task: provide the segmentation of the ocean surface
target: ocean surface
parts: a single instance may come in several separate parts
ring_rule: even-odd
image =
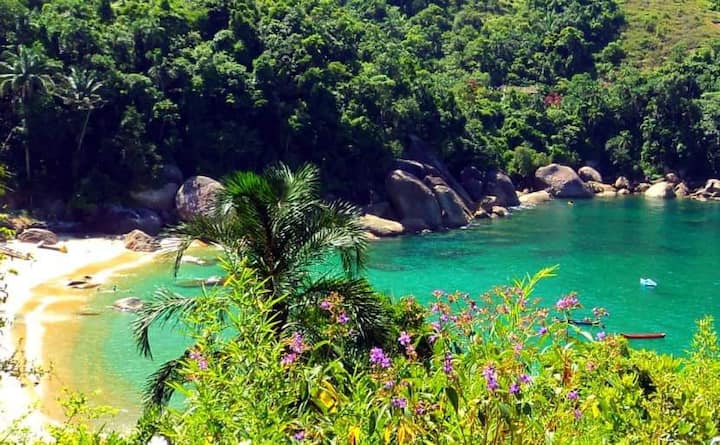
[[[372,242],[367,275],[377,289],[394,297],[413,295],[423,302],[430,301],[433,289],[458,290],[478,295],[498,284],[505,284],[547,266],[558,265],[558,276],[540,283],[535,295],[542,298],[543,304],[552,305],[563,294],[576,290],[584,307],[577,316],[589,315],[594,306],[604,306],[610,313],[604,330],[608,333],[631,332],[665,332],[667,337],[660,340],[633,341],[633,346],[680,355],[689,347],[696,320],[708,314],[720,317],[720,204],[683,201],[657,201],[631,197],[618,199],[577,201],[572,206],[562,199],[535,208],[516,210],[510,218],[478,221],[466,229]],[[170,264],[158,264],[123,273],[102,288],[88,309],[101,312],[100,316],[82,317],[72,350],[57,352],[57,366],[71,366],[71,388],[84,392],[101,391],[101,400],[121,409],[121,418],[137,412],[143,380],[165,360],[176,357],[186,347],[182,336],[165,331],[155,331],[151,339],[156,360],[143,359],[137,354],[129,328],[133,315],[107,309],[115,299],[131,296],[149,299],[157,288],[166,287],[184,293],[198,291],[176,286],[180,281],[219,274],[216,266],[184,265],[178,278],[173,278]],[[650,277],[659,284],[655,289],[642,288],[639,283],[640,277]]]

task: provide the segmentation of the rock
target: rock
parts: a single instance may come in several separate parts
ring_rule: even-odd
[[[425,227],[432,229],[439,229],[442,225],[442,219],[441,210],[436,198],[432,191],[415,176],[402,170],[393,170],[386,179],[386,189],[391,202],[401,218],[401,225],[407,227],[402,221],[407,219],[423,221]]]
[[[614,187],[619,190],[624,189],[628,189],[630,188],[630,184],[629,180],[625,177],[621,176],[616,179],[616,180],[614,184]]]
[[[618,190],[617,194],[623,196],[629,195],[632,193],[627,188],[623,188],[623,189]]]
[[[476,219],[483,219],[490,218],[490,214],[485,210],[482,208],[478,208],[474,213],[475,220]]]
[[[439,185],[433,185],[432,190],[436,197],[437,201],[440,206],[442,214],[442,221],[444,226],[450,228],[455,228],[465,226],[472,220],[472,216],[460,197],[453,189],[446,185]]]
[[[37,228],[29,228],[20,233],[17,238],[20,242],[37,243],[42,242],[46,245],[52,245],[58,243],[59,240],[57,235],[49,230]]]
[[[681,181],[677,174],[670,172],[665,175],[665,181],[671,184],[676,185],[674,184],[679,184]]]
[[[652,185],[648,183],[643,183],[645,182],[641,183],[636,186],[634,191],[637,193],[644,193],[649,189],[650,189]]]
[[[151,236],[137,229],[130,232],[124,236],[124,244],[127,249],[139,252],[152,252],[156,251],[160,248],[160,244]]]
[[[160,188],[133,192],[130,193],[131,198],[141,207],[159,211],[168,211],[174,208],[175,204],[175,198],[179,187],[177,183],[169,183]]]
[[[367,214],[359,218],[361,226],[368,232],[379,237],[385,237],[401,235],[406,231],[403,225],[395,221],[390,220]]]
[[[492,215],[496,215],[499,217],[506,217],[510,215],[510,213],[507,208],[500,206],[493,206],[492,209]]]
[[[404,159],[394,159],[394,168],[409,173],[418,178],[424,178],[428,173],[425,165],[420,162]]]
[[[603,190],[595,195],[596,197],[605,198],[613,198],[618,196],[618,193],[614,190]]]
[[[87,275],[72,279],[67,283],[67,286],[76,289],[89,289],[99,287],[101,283],[94,282],[92,276]]]
[[[579,169],[578,172],[579,177],[585,182],[592,181],[599,183],[603,183],[603,179],[600,173],[595,169],[589,166],[584,166]]]
[[[704,192],[709,193],[720,193],[720,179],[708,179],[704,187]]]
[[[376,216],[381,218],[395,220],[393,210],[389,202],[385,201],[367,205],[362,210],[364,214],[368,214]]]
[[[483,177],[481,172],[474,167],[470,166],[471,167],[466,167],[461,171],[460,180],[463,186],[474,201],[480,201],[484,195],[483,184]]]
[[[180,262],[184,263],[197,265],[204,266],[210,264],[210,262],[204,259],[200,258],[190,255],[183,255]]]
[[[653,185],[648,189],[644,193],[645,197],[651,198],[668,199],[675,198],[675,194],[673,190],[673,185],[668,182],[663,181]]]
[[[103,233],[116,234],[125,234],[137,229],[142,231],[152,236],[158,235],[163,226],[163,222],[159,214],[152,210],[141,208],[128,208],[117,205],[111,205],[100,210],[92,225],[96,230]]]
[[[553,196],[563,198],[588,198],[593,196],[593,192],[588,189],[580,178],[571,167],[556,164],[550,164],[550,165],[538,168],[535,174],[536,177],[543,186],[550,188],[550,192]]]
[[[424,220],[417,218],[406,218],[400,221],[401,224],[404,228],[406,233],[418,233],[430,230],[430,228]]]
[[[486,194],[495,196],[497,199],[497,205],[505,207],[518,206],[520,203],[514,185],[509,177],[500,171],[490,171],[486,177]]]
[[[606,192],[615,192],[615,188],[611,185],[593,181],[586,182],[586,186],[590,188],[595,194]]]
[[[679,198],[683,198],[687,197],[690,193],[690,191],[687,185],[683,182],[681,182],[674,187],[674,192],[676,197]]]
[[[521,204],[525,204],[534,205],[546,202],[552,200],[552,196],[546,191],[542,190],[542,191],[533,192],[531,193],[525,194],[519,197]]]
[[[112,308],[119,311],[128,312],[135,312],[143,308],[143,301],[136,297],[130,297],[117,300],[113,303]]]
[[[173,164],[163,164],[161,171],[161,176],[163,180],[170,183],[174,183],[179,184],[183,182],[184,177],[182,172],[178,166]]]
[[[368,241],[375,241],[381,239],[381,238],[370,232],[365,232],[365,239]]]
[[[212,210],[217,193],[223,189],[223,186],[217,181],[211,178],[203,176],[194,176],[185,181],[178,191],[175,199],[176,209],[180,218],[187,221],[192,219],[198,215],[208,215]]]

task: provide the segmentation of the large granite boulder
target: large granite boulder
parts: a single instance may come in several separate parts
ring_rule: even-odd
[[[395,170],[390,173],[386,179],[386,187],[387,193],[394,207],[401,217],[401,223],[406,226],[402,221],[407,219],[423,221],[426,227],[432,229],[437,229],[442,227],[442,215],[440,207],[434,194],[426,185],[415,176],[402,170]]]
[[[672,183],[663,181],[653,185],[645,191],[644,196],[650,198],[666,199],[670,199],[675,198],[674,188]]]
[[[684,198],[690,195],[690,190],[686,183],[684,182],[680,182],[679,184],[675,185],[674,190],[675,196],[678,198]]]
[[[98,232],[113,234],[125,234],[137,229],[153,236],[157,235],[163,227],[163,221],[159,214],[149,209],[141,208],[128,208],[117,205],[110,205],[100,210],[91,224]]]
[[[400,222],[404,228],[406,233],[419,233],[431,230],[431,229],[424,220],[416,218],[406,218],[400,221]]]
[[[398,222],[376,216],[371,214],[367,214],[359,218],[361,226],[367,231],[378,237],[384,237],[395,236],[403,234],[406,229]]]
[[[134,230],[124,236],[124,244],[127,249],[139,252],[152,252],[157,251],[160,247],[160,243],[151,236],[140,230]]]
[[[206,215],[210,213],[213,207],[216,195],[224,188],[219,182],[211,178],[203,176],[194,176],[185,181],[178,191],[175,198],[176,209],[180,218],[187,221],[192,219],[198,215]]]
[[[52,245],[57,244],[59,240],[56,234],[49,230],[37,228],[30,228],[25,230],[18,235],[18,240],[22,242],[33,243],[37,243],[42,242],[46,245]]]
[[[441,209],[442,215],[442,221],[444,226],[450,228],[455,228],[465,226],[472,220],[472,216],[460,197],[453,189],[446,185],[438,184],[433,186],[432,190],[436,197]]]
[[[665,174],[665,181],[670,183],[674,185],[678,184],[682,181],[681,180],[677,174],[672,172]]]
[[[552,197],[546,190],[539,191],[530,193],[519,196],[519,201],[520,199],[521,204],[528,205],[535,205],[543,203],[552,200]]]
[[[474,201],[479,201],[484,197],[483,180],[483,175],[477,168],[470,166],[463,169],[460,174],[460,182]]]
[[[578,174],[581,179],[586,182],[591,181],[598,183],[602,183],[603,181],[602,175],[595,169],[589,166],[585,166],[578,169]]]
[[[418,178],[424,178],[428,173],[426,166],[420,162],[412,160],[398,158],[394,160],[394,168],[398,170],[402,170],[415,176]]]
[[[486,176],[486,191],[487,195],[491,195],[497,197],[496,205],[504,207],[511,207],[521,205],[515,189],[515,187],[510,178],[502,172],[498,171],[490,171]]]
[[[648,183],[644,182],[643,182],[641,183],[640,183],[636,186],[634,191],[637,193],[644,193],[649,189],[650,189],[652,185]]]
[[[563,198],[589,198],[593,196],[593,192],[589,190],[572,168],[554,163],[547,166],[538,168],[535,175],[538,180],[544,187],[548,187],[551,194],[556,197]]]
[[[159,211],[169,211],[173,209],[175,205],[175,199],[179,186],[175,183],[168,183],[162,187],[154,189],[149,189],[140,191],[130,192],[131,198],[141,207]]]
[[[629,180],[625,177],[621,176],[616,179],[614,186],[617,190],[625,189],[629,189],[630,188],[630,184]]]

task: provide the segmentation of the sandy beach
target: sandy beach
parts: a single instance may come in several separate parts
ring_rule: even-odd
[[[4,317],[13,322],[0,331],[0,358],[8,358],[17,350],[23,354],[27,363],[26,368],[47,365],[43,360],[43,340],[48,325],[67,315],[67,310],[83,306],[94,294],[88,291],[63,292],[69,280],[91,274],[93,283],[101,283],[119,270],[138,266],[153,259],[153,254],[132,252],[124,248],[123,240],[111,238],[64,238],[59,244],[67,246],[67,253],[39,248],[35,245],[13,241],[6,246],[13,249],[32,254],[32,260],[8,259],[0,264],[9,297],[7,302],[0,310],[4,311]],[[20,380],[9,375],[3,375],[0,381],[0,432],[7,428],[19,419],[22,425],[36,435],[41,435],[45,424],[51,420],[42,412],[45,407],[41,407],[48,384],[45,378]]]

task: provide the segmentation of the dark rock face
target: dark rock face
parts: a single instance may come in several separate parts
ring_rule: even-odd
[[[565,198],[589,198],[593,196],[593,192],[589,190],[572,168],[557,164],[550,164],[550,165],[538,168],[535,175],[537,179],[544,187],[548,187],[551,194],[556,197]]]
[[[474,201],[479,201],[484,197],[483,182],[483,175],[477,168],[470,166],[471,167],[466,167],[461,171],[460,180],[463,186]]]
[[[224,188],[219,182],[211,178],[203,176],[195,176],[190,178],[181,186],[176,195],[175,199],[176,209],[180,218],[187,221],[201,214],[208,214],[212,209],[217,193]]]
[[[179,187],[177,183],[166,183],[163,187],[133,192],[130,192],[130,195],[137,204],[141,207],[159,211],[169,211],[173,209],[175,205],[175,197]]]
[[[20,233],[17,238],[22,242],[35,243],[42,242],[47,245],[52,245],[58,243],[59,240],[56,234],[49,230],[37,228],[29,228]]]
[[[415,176],[402,170],[393,170],[386,179],[386,189],[391,202],[401,218],[401,222],[406,219],[421,220],[429,229],[436,229],[441,228],[442,222],[441,209],[432,191]]]
[[[160,216],[155,212],[151,210],[142,208],[137,209],[133,208],[128,208],[116,205],[112,205],[100,210],[94,221],[90,225],[96,230],[103,233],[114,234],[125,234],[137,229],[153,236],[157,235],[162,228],[163,222]]]
[[[453,189],[446,185],[439,184],[433,186],[432,189],[441,208],[443,225],[449,228],[455,228],[465,226],[472,220],[472,216],[460,197]]]
[[[496,204],[503,207],[510,207],[520,205],[520,202],[511,179],[507,175],[500,171],[490,171],[486,176],[486,193],[496,197]]]

